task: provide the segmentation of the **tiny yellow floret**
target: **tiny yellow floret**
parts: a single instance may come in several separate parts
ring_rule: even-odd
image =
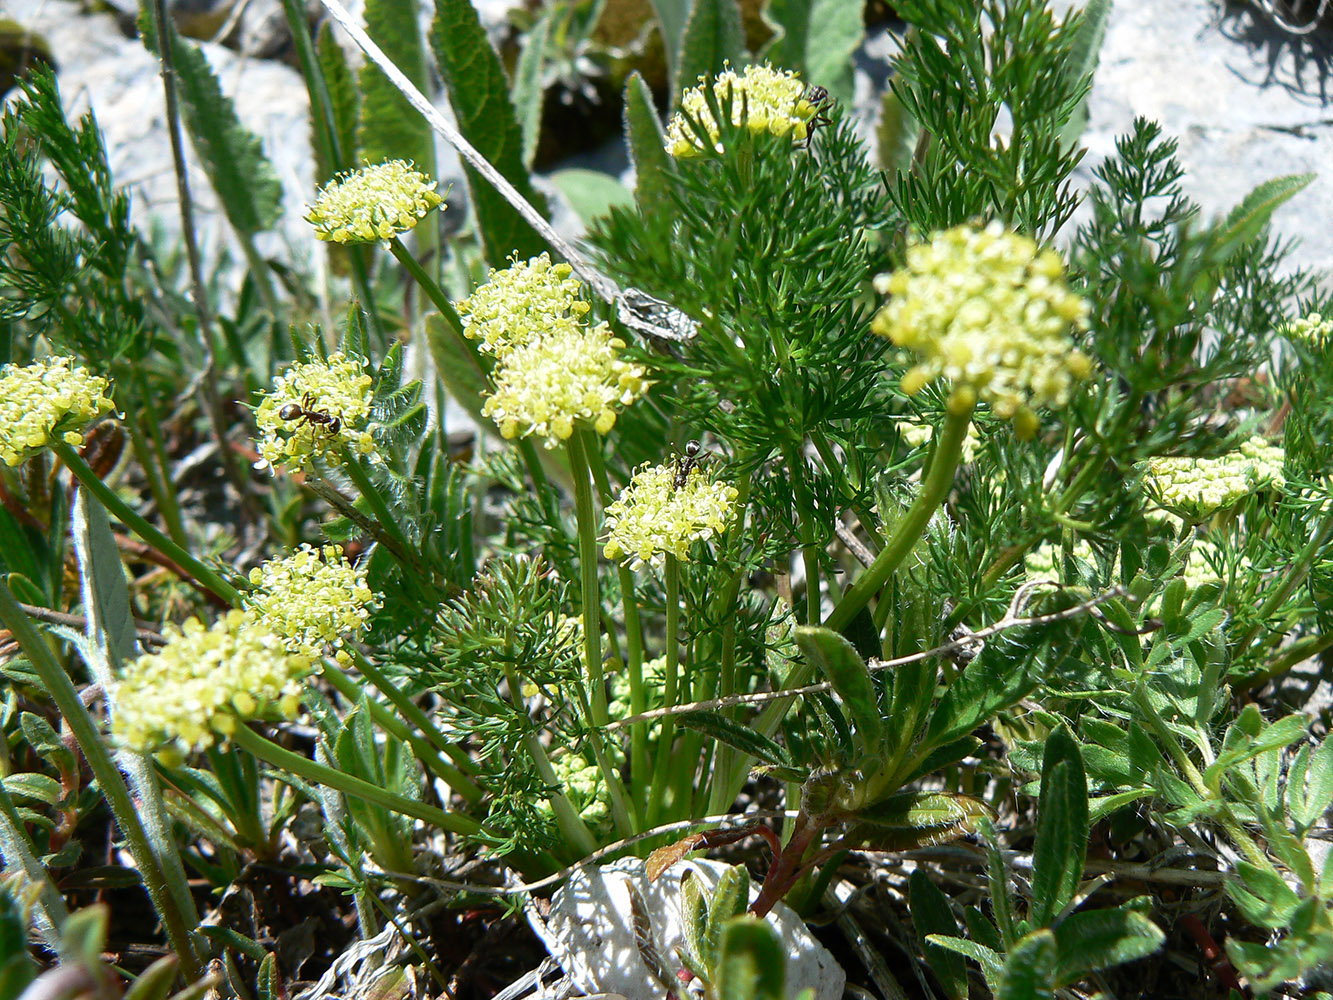
[[[339,545],[325,545],[321,550],[305,544],[289,556],[268,561],[250,570],[249,579],[253,589],[245,598],[245,606],[254,618],[287,642],[289,649],[316,658],[322,654],[326,644],[333,645],[341,662],[350,659],[343,649],[345,637],[359,638],[364,632],[377,597],[366,583],[366,569],[351,566]]]
[[[872,321],[872,331],[917,354],[918,362],[902,377],[901,388],[911,396],[939,377],[951,381],[950,411],[969,409],[968,400],[984,400],[1001,419],[1012,420],[1019,437],[1031,437],[1039,427],[1036,407],[1064,407],[1074,384],[1091,374],[1092,362],[1072,345],[1072,332],[1086,328],[1089,303],[1066,287],[1062,260],[1053,250],[1042,250],[1032,239],[1006,231],[998,222],[981,229],[965,225],[937,233],[929,240],[909,247],[904,267],[875,281],[878,291],[891,297]]]
[[[719,108],[725,108],[730,99],[732,125],[744,125],[752,132],[768,132],[779,137],[790,135],[794,143],[807,139],[810,120],[816,116],[818,107],[806,99],[806,87],[796,73],[756,64],[748,66],[739,75],[729,67],[712,81],[712,92]],[[709,78],[700,76],[697,86],[685,92],[681,99],[681,111],[674,115],[668,126],[665,150],[677,159],[701,156],[706,150],[688,118],[704,126],[714,152],[723,153],[718,124],[709,108],[705,92]]]
[[[179,754],[205,749],[232,734],[243,720],[272,717],[293,718],[300,707],[301,679],[314,668],[311,656],[290,650],[285,640],[244,611],[233,610],[209,627],[192,617],[181,627],[168,626],[166,645],[156,653],[145,655],[129,666],[114,690],[115,713],[112,731],[121,744],[145,753],[165,748]]]
[[[74,447],[82,446],[82,430],[91,421],[115,407],[107,394],[108,380],[75,365],[71,357],[56,357],[22,366],[8,364],[0,369],[0,457],[8,466],[16,466],[32,455],[48,447],[56,438]]]
[[[324,241],[348,244],[385,242],[411,230],[433,209],[445,205],[432,180],[407,161],[393,160],[340,174],[318,193],[305,218],[314,228],[317,238]]]
[[[513,347],[540,337],[551,327],[571,320],[580,321],[589,311],[590,305],[581,299],[582,282],[572,276],[572,267],[566,263],[553,263],[546,252],[523,263],[514,256],[508,268],[490,270],[487,281],[476,288],[470,296],[455,303],[456,309],[465,322],[464,333],[468,338],[479,341],[480,350],[499,358]]]
[[[692,544],[723,531],[731,518],[738,491],[730,484],[714,481],[702,468],[694,467],[678,488],[678,470],[674,464],[644,466],[637,470],[621,496],[606,508],[604,525],[607,535],[604,554],[608,559],[630,563],[634,570],[647,563],[660,566],[668,553],[681,561],[688,561]]]
[[[353,453],[378,458],[373,437],[366,427],[370,409],[372,380],[362,359],[344,356],[340,351],[324,361],[294,363],[285,373],[275,377],[272,390],[266,394],[254,413],[261,436],[256,445],[261,458],[254,464],[256,469],[306,469],[316,456],[336,455],[342,448],[350,449]]]

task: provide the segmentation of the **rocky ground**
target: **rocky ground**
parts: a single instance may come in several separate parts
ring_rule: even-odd
[[[1250,5],[1219,0],[1115,0],[1092,97],[1083,182],[1138,114],[1154,118],[1179,139],[1189,192],[1209,214],[1223,213],[1254,186],[1276,175],[1314,171],[1322,176],[1277,212],[1276,227],[1300,241],[1295,262],[1333,273],[1333,228],[1328,207],[1333,201],[1333,97],[1330,84],[1333,28],[1300,37],[1283,30]],[[145,224],[154,217],[169,235],[176,227],[175,188],[164,130],[161,86],[151,54],[123,31],[130,19],[111,10],[92,13],[72,0],[0,0],[0,14],[43,36],[58,66],[62,90],[72,111],[94,110],[105,132],[115,177],[133,190],[136,215]],[[261,138],[285,186],[287,211],[279,228],[261,245],[265,251],[300,263],[311,256],[312,241],[300,215],[313,187],[305,88],[297,71],[281,60],[283,41],[278,0],[252,0],[239,6],[220,0],[175,0],[185,29],[206,38],[226,29],[229,15],[237,24],[230,47],[207,42],[203,45],[245,123]],[[872,30],[857,57],[856,112],[869,136],[896,42],[891,29]],[[196,170],[193,189],[202,207],[199,235],[213,254],[227,239],[205,178]],[[579,156],[578,165],[620,174],[628,171],[622,147],[614,139]],[[482,16],[497,38],[506,30],[505,10],[513,0],[485,0]],[[456,157],[441,149],[441,181],[460,191],[463,181]],[[562,227],[576,230],[578,222],[567,212]],[[1072,6],[1070,0],[1054,0],[1059,8]]]

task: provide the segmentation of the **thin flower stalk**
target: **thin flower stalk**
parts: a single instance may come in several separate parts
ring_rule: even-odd
[[[667,553],[663,570],[665,587],[666,636],[663,699],[664,708],[673,708],[678,700],[680,605],[679,563],[674,555]],[[668,714],[662,721],[646,819],[647,827],[653,828],[660,820],[668,787],[673,784],[669,770],[674,759],[671,748],[674,731],[674,716]]]
[[[466,815],[445,811],[420,801],[404,797],[342,771],[318,763],[303,755],[285,749],[261,735],[247,725],[239,725],[231,738],[236,746],[275,767],[358,799],[423,821],[448,832],[459,834],[476,834],[482,831],[481,825]]]
[[[235,605],[241,596],[235,587],[131,509],[101,479],[67,442],[56,440],[51,446],[64,465],[102,504],[106,509],[142,539],[192,576],[194,580],[227,605]]]
[[[124,837],[154,908],[162,922],[187,980],[194,981],[204,976],[204,968],[195,950],[191,935],[198,924],[197,915],[183,911],[176,901],[189,898],[189,886],[170,886],[167,881],[174,866],[163,864],[146,833],[131,795],[98,730],[69,678],[30,619],[17,604],[5,580],[0,577],[0,618],[14,635],[73,735],[91,769]]]

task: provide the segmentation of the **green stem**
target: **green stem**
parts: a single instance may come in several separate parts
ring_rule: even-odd
[[[669,553],[664,556],[666,636],[663,707],[670,708],[676,706],[679,657],[680,600],[678,561]],[[657,825],[662,812],[668,780],[668,771],[672,758],[671,745],[674,732],[674,716],[668,714],[662,720],[652,778],[646,824],[649,829]]]
[[[421,556],[409,542],[365,468],[360,457],[346,452],[342,465],[362,496],[368,503],[375,518],[384,533],[376,535],[402,562],[424,576],[426,582],[433,582],[433,576]]]
[[[621,589],[627,651],[625,668],[629,686],[631,715],[638,715],[646,710],[646,696],[643,667],[644,661],[642,628],[633,573],[623,562],[618,565],[618,575]],[[647,754],[647,723],[641,722],[632,725],[630,734],[631,744],[631,789],[636,807],[641,813],[646,806],[650,767]],[[601,496],[604,508],[611,500],[611,489],[608,475],[599,447],[588,451],[594,478]]]
[[[799,448],[786,448],[786,459],[791,477],[791,482],[798,515],[797,529],[801,539],[801,553],[806,579],[807,625],[818,625],[821,618],[821,579],[814,525],[817,515],[806,484],[806,468],[804,458]]]
[[[530,757],[539,776],[548,788],[548,799],[558,826],[565,837],[584,857],[597,851],[598,844],[582,818],[573,807],[564,792],[563,787],[540,741],[534,733],[529,732],[523,736],[523,744]],[[511,700],[517,712],[526,718],[528,710],[522,699],[522,686],[521,681],[512,663],[506,660],[504,667]]]
[[[464,336],[462,320],[448,297],[433,276],[428,273],[415,257],[396,236],[389,243],[389,250],[414,279],[439,311],[453,332],[471,348],[475,358],[478,353],[475,344]],[[486,369],[479,364],[479,368]]]
[[[408,721],[417,727],[427,740],[449,756],[459,768],[471,775],[480,774],[479,766],[445,734],[425,712],[418,706],[373,662],[354,647],[350,653],[358,671],[399,710]],[[468,798],[468,792],[462,792]]]
[[[921,538],[931,518],[947,497],[952,484],[972,415],[972,408],[968,407],[964,412],[947,414],[927,475],[923,480],[920,493],[895,527],[883,550],[847,590],[824,623],[830,629],[841,632],[883,586]]]
[[[353,167],[352,151],[343,149],[339,137],[330,95],[309,31],[307,15],[301,0],[282,0],[297,57],[310,99],[316,144],[321,147],[327,164],[334,173]],[[375,306],[367,267],[361,246],[349,246],[347,256],[357,297],[362,301],[378,345],[382,350],[389,342]]]
[[[246,725],[240,725],[231,738],[235,745],[277,768],[359,799],[429,823],[449,832],[472,835],[481,831],[481,825],[466,815],[445,811],[417,800],[406,798],[365,780],[313,761],[303,755],[292,752],[267,739]]]
[[[148,406],[148,394],[141,368],[135,367],[129,403],[133,411],[126,423],[135,453],[144,471],[148,484],[172,539],[184,548],[187,542],[177,496],[168,471],[168,464],[159,422]],[[139,417],[146,417],[152,439],[152,448],[150,452],[139,423]]]
[[[606,687],[602,661],[600,609],[600,596],[597,569],[599,557],[589,461],[584,431],[578,429],[568,440],[568,451],[573,478],[579,539],[581,596],[583,617],[584,650],[591,701],[592,723],[601,728],[609,722]]]
[[[49,646],[13,597],[6,580],[0,578],[0,615],[29,659],[33,668],[70,729],[92,771],[124,837],[154,908],[163,923],[186,980],[192,982],[202,977],[204,970],[190,937],[198,921],[178,907],[178,899],[189,898],[188,886],[169,887],[164,869],[140,821],[138,810],[94,723],[69,677],[56,660]]]
[[[409,744],[415,755],[454,790],[470,803],[479,802],[483,795],[482,790],[457,768],[445,761],[434,746],[412,730],[377,700],[366,699],[372,719],[389,734]],[[359,703],[363,693],[360,687],[338,667],[325,661],[320,674],[352,705]]]
[[[131,509],[101,480],[68,443],[58,439],[52,441],[52,447],[68,470],[102,503],[104,507],[143,540],[192,575],[194,579],[226,603],[236,605],[239,601],[239,592],[219,575]]]

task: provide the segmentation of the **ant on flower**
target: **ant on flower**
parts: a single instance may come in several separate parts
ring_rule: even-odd
[[[701,460],[702,446],[698,440],[690,440],[685,444],[683,455],[677,455],[675,461],[675,472],[672,486],[673,490],[681,490],[687,483],[690,475],[700,464]]]
[[[313,408],[316,401],[313,393],[307,392],[303,397],[301,403],[288,403],[279,410],[279,417],[286,421],[302,421],[314,428],[323,426],[328,437],[336,436],[341,430],[341,419],[325,411]]]

